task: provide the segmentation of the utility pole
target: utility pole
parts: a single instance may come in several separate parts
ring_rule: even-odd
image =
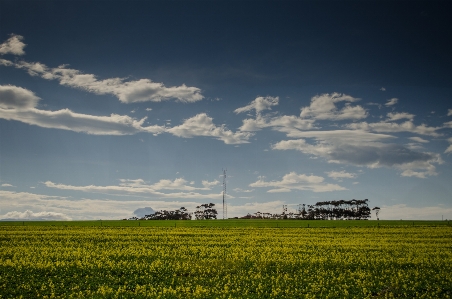
[[[223,219],[227,219],[227,209],[226,194],[226,173],[227,169],[223,169]]]

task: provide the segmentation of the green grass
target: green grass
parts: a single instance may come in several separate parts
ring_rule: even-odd
[[[230,219],[226,220],[199,220],[185,221],[163,220],[134,221],[130,220],[98,220],[76,221],[0,221],[0,226],[85,226],[92,227],[97,226],[120,227],[131,227],[135,226],[148,227],[271,227],[275,228],[292,227],[310,228],[315,227],[365,227],[388,226],[446,226],[451,225],[450,221],[390,220],[382,220],[378,221],[372,220],[351,220],[347,221],[331,220],[288,220],[238,219]]]

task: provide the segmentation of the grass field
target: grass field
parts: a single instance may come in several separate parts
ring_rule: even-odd
[[[85,226],[130,227],[140,226],[147,227],[270,227],[268,228],[289,227],[297,228],[304,227],[308,227],[312,228],[317,227],[366,227],[391,226],[452,226],[452,222],[448,221],[435,221],[391,220],[382,220],[378,221],[368,220],[331,221],[325,220],[284,220],[246,219],[229,219],[227,220],[194,220],[190,221],[172,220],[151,220],[143,221],[121,220],[99,220],[77,221],[0,221],[0,226]]]
[[[9,222],[0,226],[0,298],[452,298],[452,228],[441,222],[401,222],[381,222],[377,227],[374,221],[244,221],[179,221],[176,228],[168,221],[142,221],[142,226],[137,227],[137,221],[107,221],[99,226],[100,221],[68,222]],[[336,227],[314,227],[317,222],[319,226],[336,223]],[[182,227],[182,223],[199,224],[192,227]],[[351,227],[337,227],[341,223],[350,223]],[[221,223],[230,227],[220,227]]]

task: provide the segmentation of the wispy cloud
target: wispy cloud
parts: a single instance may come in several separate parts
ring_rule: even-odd
[[[27,210],[23,212],[15,211],[11,211],[3,215],[0,215],[0,219],[3,220],[57,220],[71,220],[71,218],[65,214],[56,212],[50,212],[46,211],[40,212],[35,212],[28,210]]]
[[[380,122],[370,123],[367,122],[353,123],[345,125],[346,128],[357,130],[361,130],[377,132],[397,133],[402,132],[408,132],[421,135],[425,135],[437,137],[442,135],[436,131],[442,129],[442,127],[430,127],[425,124],[416,125],[411,121],[406,121],[402,123],[397,123],[385,121]]]
[[[26,45],[22,42],[23,38],[23,37],[19,35],[11,34],[11,36],[8,40],[1,44],[0,45],[0,55],[9,54],[19,55],[23,55],[25,54],[24,49]]]
[[[254,100],[248,105],[243,107],[237,108],[234,112],[237,114],[253,110],[255,110],[257,115],[259,115],[262,111],[267,110],[271,110],[271,107],[274,106],[278,105],[279,101],[279,97],[272,97],[268,96],[266,97],[258,97]]]
[[[7,183],[3,183],[2,185],[1,183],[1,187],[16,187],[11,184]]]
[[[448,153],[452,153],[452,138],[448,138],[448,142],[450,143],[449,147],[445,150],[445,153],[450,154]]]
[[[0,65],[7,66],[12,66],[21,69],[25,69],[31,76],[39,76],[44,79],[51,80],[58,80],[61,85],[80,89],[100,95],[107,94],[111,94],[117,97],[121,102],[126,103],[145,102],[149,101],[154,102],[159,102],[171,99],[176,99],[181,102],[188,103],[199,101],[203,99],[200,89],[195,87],[189,87],[184,84],[179,86],[167,87],[162,83],[154,82],[149,79],[143,79],[132,81],[128,81],[124,78],[111,78],[102,80],[98,80],[94,74],[85,74],[78,70],[69,68],[64,65],[54,68],[50,68],[43,64],[38,62],[34,63],[25,62],[25,61],[14,62],[2,59]]]
[[[429,143],[429,141],[419,137],[410,137],[407,139],[409,139],[416,142],[421,143]]]
[[[354,173],[349,173],[344,170],[340,171],[334,171],[326,172],[328,177],[332,178],[335,180],[339,180],[345,178],[356,178],[356,174]]]
[[[60,184],[49,181],[44,182],[45,187],[63,190],[69,190],[96,193],[101,193],[121,196],[122,195],[132,194],[141,195],[151,195],[156,198],[202,199],[222,199],[222,193],[209,193],[207,194],[198,192],[201,191],[210,191],[212,186],[216,185],[215,181],[213,182],[203,181],[203,187],[194,187],[189,184],[189,182],[182,178],[178,178],[174,180],[163,179],[156,183],[150,184],[141,179],[132,180],[128,179],[121,179],[119,185],[103,186],[90,185],[88,186],[76,186],[64,184]],[[164,192],[168,190],[172,190],[183,191],[181,192]],[[233,198],[232,196],[228,196],[229,198]]]
[[[452,116],[452,109],[448,109],[447,117],[448,116]]]
[[[213,119],[204,113],[199,114],[184,121],[181,125],[173,127],[155,125],[147,126],[143,126],[147,118],[138,119],[125,115],[112,114],[109,116],[99,116],[82,114],[66,109],[55,111],[42,110],[35,108],[40,100],[34,93],[26,89],[15,86],[7,85],[5,86],[0,86],[0,119],[20,121],[32,125],[48,128],[68,130],[76,132],[81,132],[94,135],[129,135],[142,132],[149,133],[156,135],[164,133],[169,133],[178,137],[188,138],[202,136],[215,138],[222,141],[227,144],[236,144],[249,143],[248,139],[252,136],[252,133],[246,132],[233,132],[227,129],[225,125],[218,126],[213,123]]]
[[[398,100],[397,98],[393,98],[389,100],[385,103],[385,106],[389,107],[394,105],[397,104]]]
[[[266,181],[262,176],[255,182],[250,184],[249,187],[262,188],[262,187],[269,188],[274,188],[266,191],[270,193],[285,192],[289,192],[293,190],[307,190],[315,192],[329,192],[333,191],[348,190],[343,187],[336,184],[324,183],[324,178],[319,176],[312,175],[298,174],[295,172],[291,172],[285,175],[284,175],[281,181]]]
[[[387,121],[395,121],[403,119],[407,119],[411,121],[412,121],[415,115],[409,113],[405,113],[405,112],[403,113],[389,113],[387,114],[388,118]]]
[[[246,193],[250,193],[254,191],[254,189],[247,189],[235,188],[232,190],[239,193],[240,192]]]
[[[79,70],[68,68],[67,65],[61,65],[55,68],[51,68],[40,62],[14,61],[0,59],[0,65],[13,67],[26,70],[32,76],[38,76],[47,80],[57,80],[62,85],[80,89],[97,94],[111,94],[117,97],[120,101],[124,103],[145,102],[149,101],[154,102],[159,102],[171,99],[175,99],[181,102],[190,103],[202,100],[204,98],[199,88],[195,87],[189,87],[184,84],[177,86],[167,87],[162,83],[154,82],[150,79],[128,80],[125,78],[111,78],[100,80],[93,74],[86,74]],[[23,50],[25,45],[22,41],[23,37],[18,35],[14,35],[0,46],[0,54],[13,53],[11,54],[21,55],[25,54]]]

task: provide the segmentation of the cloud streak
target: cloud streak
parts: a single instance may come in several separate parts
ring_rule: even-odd
[[[131,194],[146,196],[152,195],[153,197],[160,198],[185,199],[215,199],[220,200],[222,197],[222,193],[199,193],[199,191],[210,191],[212,186],[217,185],[215,181],[211,182],[203,181],[203,187],[195,187],[188,185],[186,180],[182,178],[178,178],[173,181],[164,179],[154,184],[149,184],[141,179],[133,180],[125,179],[121,179],[119,185],[105,186],[98,186],[94,185],[84,186],[77,186],[55,183],[47,180],[44,185],[49,188],[65,190],[79,191],[93,193],[101,193],[121,196]],[[163,192],[168,190],[176,190],[182,192]],[[228,195],[229,199],[234,197]]]
[[[285,175],[284,175],[281,181],[265,181],[263,177],[260,177],[256,182],[249,184],[250,187],[259,188],[273,188],[267,191],[268,193],[290,192],[293,190],[297,190],[319,192],[328,192],[335,191],[348,190],[343,187],[336,184],[324,183],[324,178],[319,176],[300,174],[295,173],[297,172],[291,172]]]

